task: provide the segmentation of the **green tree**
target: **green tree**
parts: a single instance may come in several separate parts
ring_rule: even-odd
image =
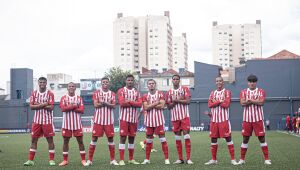
[[[125,86],[125,79],[127,75],[132,74],[130,71],[125,71],[120,68],[121,67],[114,67],[110,68],[108,72],[105,72],[105,76],[109,78],[110,80],[110,85],[111,83],[110,90],[112,91],[116,93],[117,93],[118,89]]]

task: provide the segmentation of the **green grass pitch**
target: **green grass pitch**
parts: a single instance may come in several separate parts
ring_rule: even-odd
[[[185,164],[181,165],[164,165],[164,160],[159,139],[154,139],[154,148],[159,151],[155,153],[151,153],[151,164],[147,165],[129,165],[116,167],[109,165],[109,153],[106,138],[99,138],[94,156],[93,166],[89,167],[83,167],[80,161],[80,157],[76,140],[73,137],[70,142],[69,159],[69,165],[65,167],[61,167],[57,166],[51,167],[48,164],[48,152],[46,138],[41,138],[38,143],[38,148],[35,160],[35,165],[32,167],[24,167],[23,164],[27,159],[30,142],[30,134],[0,134],[0,141],[0,169],[86,169],[279,169],[283,170],[290,169],[298,169],[299,165],[300,147],[300,138],[286,134],[273,131],[267,133],[266,137],[269,147],[270,159],[273,161],[271,166],[264,165],[263,160],[263,155],[257,138],[254,136],[250,139],[248,151],[246,157],[246,164],[241,166],[234,166],[230,164],[230,159],[226,143],[223,139],[219,139],[218,143],[219,145],[217,158],[218,160],[218,165],[208,166],[203,165],[211,158],[210,147],[210,139],[207,132],[191,132],[192,149],[191,158],[195,165],[189,165]],[[145,158],[145,153],[140,147],[139,142],[145,139],[145,134],[141,132],[136,136],[135,149],[135,160],[142,162]],[[166,135],[169,148],[169,155],[171,163],[177,159],[177,154],[175,146],[175,141],[173,133],[169,132]],[[62,138],[59,131],[54,138],[56,148],[55,161],[57,165],[62,161]],[[242,137],[240,132],[233,132],[233,141],[235,145],[235,152],[236,158],[238,161],[240,154],[240,148]],[[88,157],[88,148],[91,138],[91,133],[84,133],[84,140],[85,148]],[[116,150],[116,159],[119,160],[119,154],[118,149],[119,137],[117,133],[115,136]],[[128,152],[126,148],[125,153],[125,160],[127,163]],[[185,149],[183,151],[185,154]]]

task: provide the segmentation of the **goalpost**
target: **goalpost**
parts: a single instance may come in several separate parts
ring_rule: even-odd
[[[92,132],[93,122],[93,116],[82,116],[81,118],[82,120],[83,132]],[[55,130],[55,132],[59,132],[61,131],[62,125],[63,117],[53,117],[53,122]]]

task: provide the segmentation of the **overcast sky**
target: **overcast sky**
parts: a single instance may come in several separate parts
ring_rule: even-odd
[[[263,57],[268,57],[284,49],[300,55],[300,0],[294,0],[181,0],[110,0],[106,1],[96,0],[0,0],[0,80],[0,88],[6,89],[6,83],[10,78],[10,68],[30,68],[34,70],[34,77],[44,76],[48,73],[64,73],[72,75],[75,82],[82,78],[88,78],[101,77],[113,64],[113,21],[117,18],[117,13],[122,12],[124,16],[163,15],[164,11],[170,11],[171,24],[173,28],[173,35],[179,35],[183,32],[187,32],[189,68],[193,72],[193,61],[212,63],[212,40],[211,35],[212,21],[216,21],[220,24],[234,24],[255,23],[255,20],[261,20],[262,26],[262,43]]]

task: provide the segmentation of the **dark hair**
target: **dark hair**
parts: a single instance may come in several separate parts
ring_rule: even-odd
[[[47,82],[47,78],[43,77],[41,77],[37,80],[39,81],[43,80]]]
[[[105,77],[101,78],[101,81],[106,80],[110,81],[108,77]]]
[[[174,77],[178,77],[180,81],[180,76],[178,74],[174,74],[172,77],[173,80]]]
[[[69,82],[68,85],[71,84],[73,84],[76,88],[76,83],[72,82]]]
[[[224,80],[222,76],[217,76],[216,79],[219,78],[223,79],[221,80],[224,81]]]
[[[249,83],[250,82],[257,82],[258,80],[257,76],[252,74],[250,74],[247,79]]]
[[[126,76],[126,80],[128,78],[133,78],[134,80],[134,76],[131,74],[130,74]]]
[[[156,81],[154,79],[150,79],[147,81],[147,85],[150,81],[153,81],[156,85]]]

